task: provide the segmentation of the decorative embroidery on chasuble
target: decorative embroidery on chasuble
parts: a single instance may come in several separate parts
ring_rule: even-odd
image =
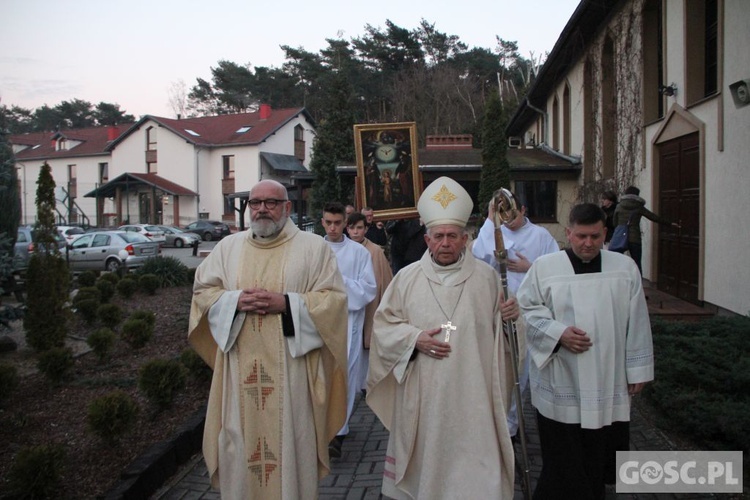
[[[283,397],[286,354],[280,314],[262,316],[248,313],[237,341],[241,375],[241,413],[248,469],[251,477],[250,488],[252,498],[281,498],[281,486]],[[283,264],[286,260],[286,245],[274,248],[255,248],[251,259],[244,256],[237,288],[262,288],[281,293],[283,282]]]

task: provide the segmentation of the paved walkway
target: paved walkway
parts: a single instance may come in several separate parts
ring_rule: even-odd
[[[360,500],[381,498],[380,492],[384,460],[389,434],[362,398],[358,396],[350,424],[350,433],[343,445],[341,458],[332,460],[332,473],[320,482],[319,493],[321,499],[332,500]],[[151,498],[169,500],[197,500],[220,499],[219,493],[210,489],[205,465],[201,454],[197,454],[159,491]],[[658,429],[652,428],[635,408],[632,413],[631,430],[631,450],[657,450],[674,449],[674,445]],[[541,472],[541,455],[534,411],[528,401],[524,408],[532,490]],[[607,499],[638,500],[715,498],[711,496],[685,495],[624,494],[615,495],[613,488],[607,495]],[[517,476],[515,500],[523,500],[520,477]]]

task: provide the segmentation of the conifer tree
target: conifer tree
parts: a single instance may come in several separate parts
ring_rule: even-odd
[[[502,187],[510,189],[510,167],[506,157],[507,151],[507,142],[505,134],[505,129],[507,125],[507,114],[496,91],[493,91],[488,99],[485,111],[482,134],[482,167],[478,200],[480,213],[486,214],[487,205],[495,191]]]
[[[37,212],[37,222],[35,226],[35,250],[29,261],[27,276],[27,310],[24,320],[27,342],[35,351],[44,351],[54,347],[63,346],[67,332],[67,327],[65,305],[67,301],[70,278],[67,263],[61,255],[55,237],[54,213],[55,199],[54,194],[55,184],[50,167],[46,162],[42,167],[39,174],[36,200]]]
[[[7,140],[7,130],[4,117],[0,116],[0,214],[3,214],[0,218],[0,303],[5,291],[15,291],[15,281],[13,277],[13,257],[14,249],[20,217],[20,204],[17,173],[15,167],[15,162],[12,150]],[[3,306],[0,310],[0,324],[7,326],[9,321],[19,318],[22,311],[20,307]]]
[[[317,128],[317,135],[313,147],[311,163],[311,169],[314,175],[310,200],[311,215],[316,222],[316,232],[322,233],[320,222],[322,215],[322,209],[327,202],[336,201],[344,202],[348,198],[348,194],[336,172],[336,167],[345,161],[351,161],[354,154],[353,133],[354,118],[351,109],[351,87],[344,76],[337,71],[332,76],[327,111],[325,117]]]

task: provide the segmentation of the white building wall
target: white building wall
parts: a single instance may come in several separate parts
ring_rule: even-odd
[[[95,198],[85,198],[84,195],[98,187],[99,183],[99,163],[110,163],[111,169],[111,158],[105,154],[100,156],[61,158],[46,160],[51,168],[51,173],[56,185],[55,193],[57,201],[56,208],[59,213],[54,213],[57,221],[62,213],[62,217],[68,218],[68,207],[64,201],[65,196],[62,189],[68,190],[68,165],[76,165],[77,185],[75,202],[81,208],[77,210],[79,214],[76,223],[80,224],[84,222],[83,215],[89,218],[89,224],[96,226],[100,222],[96,220],[96,203]],[[31,160],[29,161],[17,161],[16,166],[21,187],[22,219],[22,224],[34,224],[36,220],[36,200],[37,182],[44,160]]]

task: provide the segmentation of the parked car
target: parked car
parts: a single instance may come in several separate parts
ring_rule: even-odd
[[[37,248],[38,243],[36,242],[34,226],[20,226],[18,229],[16,242],[14,247],[13,262],[13,271],[21,273],[27,269],[29,260],[31,256]],[[63,253],[65,252],[66,240],[58,234],[54,236],[59,250]]]
[[[79,226],[57,226],[57,230],[60,235],[66,239],[67,243],[72,243],[74,240],[85,232],[83,228]]]
[[[68,256],[70,269],[76,272],[88,270],[104,270],[112,272],[116,271],[123,265],[129,268],[136,268],[141,266],[148,258],[156,256],[161,253],[161,247],[159,243],[151,240],[144,236],[135,232],[114,230],[87,233],[79,237],[69,246]]]
[[[165,238],[165,233],[161,226],[149,224],[130,224],[120,226],[118,230],[133,232],[144,235],[151,240],[156,241],[164,242]]]
[[[198,234],[190,232],[186,232],[178,228],[169,226],[158,226],[163,230],[165,235],[164,246],[180,248],[187,246],[192,246],[200,243],[202,238]]]
[[[189,232],[197,234],[202,237],[204,241],[210,241],[216,239],[220,239],[231,234],[229,226],[221,221],[207,220],[199,220],[189,224],[183,229],[185,232]]]

